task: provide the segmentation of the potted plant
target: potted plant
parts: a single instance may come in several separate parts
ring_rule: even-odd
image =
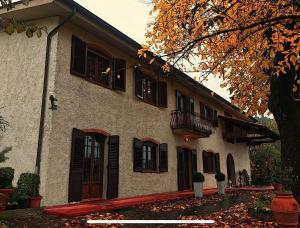
[[[217,182],[217,184],[218,194],[223,195],[225,194],[225,175],[223,173],[219,172],[217,174],[216,172],[215,178]]]
[[[205,180],[205,179],[202,173],[200,172],[196,172],[195,174],[194,172],[193,179],[194,193],[196,198],[199,198],[203,196],[203,183]]]
[[[17,191],[14,191],[11,196],[10,200],[7,203],[6,209],[8,210],[12,210],[20,208],[19,207],[18,199],[17,195]]]
[[[278,227],[297,227],[298,224],[299,212],[300,211],[299,206],[291,191],[291,184],[294,180],[295,181],[292,175],[292,169],[288,168],[286,168],[282,173],[280,181],[283,185],[283,191],[280,191],[276,192],[276,196],[272,199],[271,209],[273,213],[275,222],[280,226]]]
[[[18,200],[19,205],[21,209],[28,208],[29,206],[29,198],[31,190],[30,184],[31,182],[30,176],[29,174],[31,173],[22,173],[19,178],[18,182],[17,183],[16,196]]]
[[[0,193],[4,193],[2,194],[6,195],[8,201],[10,198],[10,196],[13,191],[12,183],[14,176],[14,169],[10,167],[2,167],[4,168],[0,168]]]
[[[39,175],[35,174],[30,174],[30,181],[31,179],[30,186],[30,208],[36,208],[40,207],[42,198],[39,193],[39,189],[40,179]]]

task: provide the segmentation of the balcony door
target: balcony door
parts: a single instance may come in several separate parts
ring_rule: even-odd
[[[177,158],[178,182],[178,191],[189,190],[193,189],[192,182],[192,176],[194,172],[197,172],[197,155],[196,150],[192,150],[180,147],[178,147],[177,150]]]
[[[176,110],[179,111],[190,113],[194,113],[194,102],[193,98],[184,95],[179,91],[177,89],[176,94]]]

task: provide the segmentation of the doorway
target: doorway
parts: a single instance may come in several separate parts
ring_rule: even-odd
[[[229,153],[226,160],[227,168],[228,183],[229,181],[229,179],[234,187],[236,184],[236,179],[235,166],[233,156],[230,154]]]
[[[83,165],[82,189],[82,199],[97,198],[101,198],[103,191],[103,173],[104,151],[104,138],[99,135],[94,134],[90,134],[85,136],[84,148]]]
[[[178,191],[189,190],[193,189],[192,182],[192,176],[194,172],[197,172],[197,155],[196,150],[192,150],[180,147],[178,147],[177,150],[177,160],[178,180]]]

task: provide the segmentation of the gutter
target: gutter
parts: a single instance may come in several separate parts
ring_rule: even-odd
[[[36,163],[35,172],[40,175],[40,171],[41,157],[43,144],[44,130],[45,116],[47,95],[48,91],[47,92],[48,87],[49,71],[50,55],[52,38],[64,24],[66,24],[75,14],[77,10],[76,7],[73,7],[72,12],[65,17],[61,22],[61,23],[54,28],[48,35],[47,37],[46,54],[45,62],[44,77],[43,88],[42,99],[41,108],[40,123],[39,127],[38,144],[37,150]]]

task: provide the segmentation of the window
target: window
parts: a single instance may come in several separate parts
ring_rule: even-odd
[[[176,95],[176,110],[178,111],[182,111],[190,113],[194,113],[194,99],[190,97],[186,96],[183,95],[180,91],[176,90],[175,97]]]
[[[234,131],[233,126],[232,124],[227,121],[225,123],[225,132],[228,133],[232,133]],[[225,112],[224,111],[224,116],[232,118],[232,115]]]
[[[209,106],[204,104],[205,103],[200,102],[200,117],[203,119],[207,120],[212,123],[213,127],[218,127],[218,115],[217,110],[215,110]]]
[[[71,74],[74,75],[79,76],[89,81],[102,85],[111,89],[125,91],[126,71],[126,62],[121,59],[113,58],[106,53],[105,51],[101,51],[100,48],[90,45],[86,44],[85,42],[74,36],[72,38],[71,68]]]
[[[136,172],[167,172],[168,170],[168,145],[164,143],[159,145],[156,144],[150,141],[145,141],[145,142],[136,138],[134,138],[134,164],[133,164],[135,173]]]
[[[219,155],[220,154],[211,152],[203,151],[203,172],[206,173],[215,173],[220,171],[220,160]]]
[[[145,142],[143,145],[142,150],[143,148],[143,153],[142,157],[143,161],[142,164],[142,168],[145,170],[149,170],[156,171],[156,145],[150,142]]]
[[[167,84],[166,82],[157,80],[145,74],[141,71],[139,69],[135,69],[135,92],[137,97],[148,103],[159,106],[160,107],[167,107]]]

